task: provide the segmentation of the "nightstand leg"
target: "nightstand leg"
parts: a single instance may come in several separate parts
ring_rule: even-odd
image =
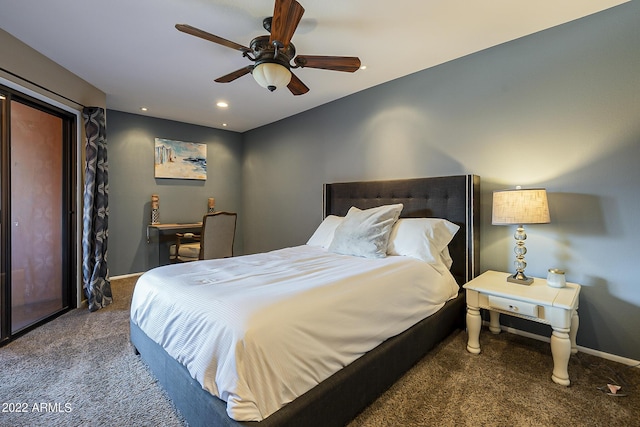
[[[579,325],[579,319],[578,315],[577,310],[574,310],[572,314],[571,323],[571,328],[569,334],[570,339],[571,343],[571,354],[575,354],[578,352],[577,347],[576,340],[577,332]]]
[[[571,341],[569,337],[569,329],[554,327],[551,338],[551,349],[554,365],[552,379],[555,383],[566,386],[570,386],[570,382],[568,374],[568,363],[571,352]]]
[[[467,325],[468,339],[467,349],[470,353],[474,354],[478,354],[481,352],[480,347],[479,338],[481,327],[481,321],[480,310],[476,307],[472,307],[468,306],[467,309],[466,321]]]
[[[501,331],[501,329],[499,321],[500,313],[498,312],[493,311],[489,311],[490,318],[490,322],[489,329],[493,334],[499,334]]]

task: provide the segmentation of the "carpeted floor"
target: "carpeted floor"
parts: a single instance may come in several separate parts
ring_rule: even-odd
[[[136,277],[111,281],[114,303],[101,310],[91,313],[86,309],[76,309],[31,332],[0,349],[0,366],[2,379],[0,383],[0,398],[3,404],[19,404],[24,412],[15,412],[15,406],[8,412],[0,412],[0,426],[162,426],[184,426],[183,422],[141,359],[135,355],[129,341],[129,308]]]
[[[631,368],[581,353],[571,357],[569,368],[572,385],[564,388],[551,382],[552,361],[548,343],[505,333],[495,336],[483,329],[481,336],[482,353],[474,356],[466,352],[466,333],[459,330],[428,355],[380,398],[348,425],[348,427],[451,426],[640,426],[640,369]],[[92,314],[85,309],[75,310],[0,348],[0,426],[185,426],[184,422],[144,364],[134,353],[129,341],[128,314],[131,295],[136,278],[113,280],[114,304]],[[623,385],[621,392],[629,393],[626,397],[609,396],[597,389],[613,381]]]

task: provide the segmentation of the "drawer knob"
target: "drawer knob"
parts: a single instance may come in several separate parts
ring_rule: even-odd
[[[518,311],[518,307],[513,305],[509,305],[509,309],[512,311]]]

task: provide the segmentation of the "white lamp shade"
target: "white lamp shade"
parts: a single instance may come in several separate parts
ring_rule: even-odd
[[[276,63],[264,62],[254,67],[252,73],[254,78],[259,85],[272,91],[278,88],[284,87],[288,85],[291,79],[291,72],[285,67]]]
[[[493,196],[492,221],[492,225],[533,224],[549,223],[550,219],[546,189],[515,189],[511,190],[494,191]]]

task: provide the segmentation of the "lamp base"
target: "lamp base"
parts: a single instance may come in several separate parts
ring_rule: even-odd
[[[534,280],[535,279],[525,276],[523,272],[518,272],[513,275],[508,276],[507,278],[507,282],[514,283],[522,285],[530,285]]]

